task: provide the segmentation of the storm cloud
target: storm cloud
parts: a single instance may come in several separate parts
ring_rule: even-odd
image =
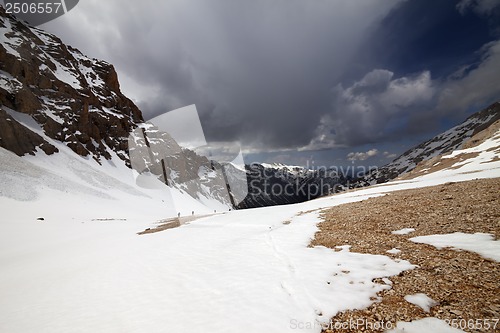
[[[188,104],[197,104],[208,140],[238,140],[253,145],[280,148],[307,144],[323,114],[328,111],[330,89],[335,85],[360,45],[368,36],[368,32],[399,2],[394,0],[356,1],[300,1],[296,0],[260,1],[145,1],[136,3],[120,1],[94,1],[88,0],[60,19],[45,26],[92,56],[106,59],[117,67],[124,91],[136,101],[148,118]]]
[[[342,146],[354,146],[400,139],[413,134],[432,132],[442,119],[464,120],[469,109],[478,109],[500,98],[500,77],[497,75],[500,69],[500,40],[487,44],[479,50],[481,56],[479,62],[461,68],[445,79],[433,79],[429,70],[409,76],[395,78],[392,71],[381,69],[373,70],[347,88],[340,84],[332,90],[332,105],[330,111],[322,117],[313,138],[307,146],[300,148],[304,150],[314,150]]]
[[[126,1],[114,0],[85,0],[67,15],[42,26],[90,56],[107,60],[115,65],[124,93],[135,101],[148,119],[168,111],[195,103],[208,141],[239,141],[245,150],[256,152],[285,151],[290,149],[311,150],[352,147],[391,140],[399,136],[429,131],[439,121],[438,116],[448,116],[458,109],[463,113],[471,107],[499,97],[498,76],[492,75],[499,70],[498,42],[492,41],[478,49],[475,61],[453,69],[453,73],[445,77],[434,75],[435,70],[422,61],[420,70],[405,72],[379,60],[384,58],[378,46],[394,39],[395,30],[390,37],[383,25],[402,8],[422,2],[390,0],[355,1],[349,0],[312,1],[294,0],[257,0],[253,1],[215,0]],[[462,1],[461,5],[452,4],[451,8],[459,16],[480,8],[480,1]],[[481,14],[487,15],[493,10],[489,4]]]
[[[312,150],[319,149],[325,149],[337,146],[355,146],[387,139],[405,128],[404,121],[413,113],[421,109],[432,100],[435,92],[429,72],[424,72],[412,77],[392,78],[395,74],[387,70],[376,69],[368,73],[360,80],[349,87],[345,88],[340,84],[333,89],[331,111],[323,116],[316,130],[316,135],[304,149]]]

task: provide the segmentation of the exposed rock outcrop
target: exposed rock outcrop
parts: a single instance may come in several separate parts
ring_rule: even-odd
[[[103,158],[109,159],[112,150],[128,164],[127,141],[128,135],[143,119],[141,112],[134,103],[121,93],[116,71],[111,64],[84,56],[80,51],[64,44],[60,39],[37,28],[31,27],[9,15],[0,6],[0,36],[2,40],[0,47],[0,104],[3,108],[2,119],[7,119],[6,112],[17,112],[29,115],[42,127],[43,133],[35,134],[20,124],[11,116],[8,121],[0,121],[0,146],[12,151],[19,155],[34,154],[37,146],[48,154],[58,151],[49,141],[54,140],[62,142],[80,156],[92,156],[98,163]]]

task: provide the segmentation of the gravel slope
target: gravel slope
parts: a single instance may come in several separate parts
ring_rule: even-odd
[[[369,308],[341,313],[333,318],[333,322],[342,322],[360,319],[373,322],[384,320],[385,322],[410,321],[426,317],[435,317],[445,320],[478,320],[483,323],[487,320],[492,326],[500,317],[500,263],[483,257],[475,253],[455,250],[447,248],[439,250],[430,245],[414,243],[409,238],[434,234],[444,234],[457,232],[470,233],[491,233],[497,240],[500,236],[500,178],[496,178],[456,183],[452,183],[426,188],[394,192],[387,195],[359,202],[334,207],[323,212],[324,222],[318,225],[320,229],[311,245],[321,245],[333,248],[342,245],[351,245],[351,252],[378,254],[407,260],[419,267],[384,281],[393,284],[392,289],[379,293],[379,299]],[[404,300],[405,295],[423,293],[439,303],[428,312]],[[495,329],[464,329],[469,332],[500,332],[500,322]],[[391,232],[406,228],[415,228],[410,234],[396,235]],[[389,253],[385,252],[394,248],[399,249],[400,253]],[[357,330],[342,329],[341,332],[356,332]]]

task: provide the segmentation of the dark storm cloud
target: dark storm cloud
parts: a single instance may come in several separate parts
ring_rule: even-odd
[[[474,12],[479,15],[489,15],[493,13],[497,8],[499,4],[498,0],[461,0],[456,6],[457,10],[462,14],[466,14],[468,10],[472,10]]]
[[[351,71],[356,71],[354,76],[361,76],[369,70],[375,68],[387,68],[399,75],[419,72],[427,70],[431,71],[434,77],[446,76],[455,71],[458,66],[474,62],[478,60],[476,52],[485,44],[499,37],[496,32],[500,22],[500,0],[469,0],[461,1],[453,0],[427,1],[411,0],[405,2],[382,20],[367,42],[353,60]],[[481,15],[476,14],[477,8],[490,8],[490,11],[483,10]],[[496,7],[492,7],[496,2]]]
[[[308,144],[322,116],[330,106],[330,89],[335,86],[359,46],[365,42],[368,30],[381,20],[398,1],[384,0],[361,2],[347,0],[327,1],[303,1],[295,0],[267,1],[172,1],[160,3],[156,1],[131,2],[117,1],[93,1],[87,0],[66,16],[45,27],[92,56],[104,58],[116,65],[125,92],[134,98],[147,116],[153,116],[178,107],[195,103],[201,115],[208,140],[239,140],[245,145],[286,148]]]
[[[332,107],[329,113],[325,114],[316,130],[315,136],[303,150],[324,149],[337,146],[354,146],[370,143],[375,144],[439,131],[438,123],[447,118],[456,124],[463,121],[470,110],[477,111],[495,101],[500,100],[500,41],[494,41],[483,46],[479,52],[481,60],[469,68],[462,68],[445,79],[433,79],[429,70],[409,76],[395,77],[393,72],[380,69],[373,70],[347,88],[339,83],[332,92]]]
[[[398,135],[407,130],[409,117],[430,105],[435,98],[436,90],[430,74],[426,71],[410,77],[395,78],[393,72],[381,69],[377,69],[368,73],[360,80],[354,83],[349,87],[344,87],[341,83],[332,90],[332,104],[331,111],[323,116],[320,124],[316,130],[316,135],[309,145],[303,148],[308,150],[323,149],[338,146],[351,146],[382,142]]]
[[[244,149],[253,152],[294,149],[309,150],[376,144],[424,133],[436,132],[442,117],[460,117],[473,108],[499,97],[498,60],[498,43],[492,32],[491,17],[496,11],[490,0],[467,1],[458,9],[456,1],[445,0],[432,4],[432,10],[422,1],[375,0],[371,1],[333,0],[327,1],[271,0],[152,1],[134,2],[114,0],[105,1],[87,0],[81,2],[74,10],[44,27],[93,57],[108,60],[116,66],[124,92],[135,101],[148,118],[190,104],[196,103],[208,141],[240,141]],[[365,146],[361,152],[373,149]]]

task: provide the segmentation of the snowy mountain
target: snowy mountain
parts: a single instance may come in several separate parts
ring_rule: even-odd
[[[474,294],[483,288],[472,276],[489,272],[487,284],[492,298],[497,296],[498,240],[498,178],[500,174],[500,126],[498,103],[469,118],[466,122],[402,155],[367,184],[402,174],[411,178],[308,200],[341,189],[346,180],[332,170],[315,170],[279,164],[255,164],[246,166],[233,162],[222,165],[183,147],[154,121],[145,122],[138,108],[120,92],[117,76],[111,64],[84,56],[55,37],[6,15],[0,7],[0,296],[0,332],[40,333],[69,332],[131,332],[188,333],[195,327],[209,333],[241,331],[247,333],[272,333],[341,331],[354,320],[338,321],[333,317],[351,310],[363,311],[363,324],[351,330],[369,332],[381,322],[391,323],[390,332],[463,332],[446,324],[466,322],[463,309],[456,308],[457,288]],[[458,196],[449,184],[481,178],[496,178],[484,203],[492,222],[485,219],[486,229],[473,229],[476,216],[459,216],[472,204],[463,199],[475,193]],[[488,303],[477,297],[478,311],[471,321],[492,326],[498,322],[498,303]],[[413,202],[418,216],[427,223],[401,217],[398,205],[368,206],[374,198]],[[463,207],[441,217],[426,205],[435,198],[425,188],[436,185],[441,199]],[[363,218],[355,213],[352,220],[325,209],[356,202],[363,206],[353,213],[367,212],[373,215]],[[373,304],[382,304],[388,294],[393,305],[412,306],[412,311],[374,312]],[[413,192],[396,198],[394,191],[421,189],[426,200],[415,203]],[[165,219],[177,221],[176,227],[149,233],[141,232],[165,225]],[[321,233],[328,240],[340,239],[328,247],[312,242]],[[431,280],[452,288],[436,288],[432,294],[425,290]],[[466,279],[458,281],[447,269],[462,270]],[[357,246],[375,243],[377,248],[357,253]],[[269,207],[228,211],[240,200],[239,208],[273,205]],[[389,209],[397,219],[389,224],[386,214]],[[467,259],[465,253],[483,255]],[[458,224],[464,224],[467,229],[453,229]],[[434,256],[428,256],[431,247],[436,247]],[[432,220],[436,231],[428,233]],[[331,221],[325,229],[317,224]],[[409,254],[419,252],[420,259]],[[475,187],[474,181],[463,186]],[[347,207],[347,215],[355,210]]]
[[[246,170],[248,182],[248,196],[240,203],[239,208],[248,208],[287,204],[302,202],[342,191],[352,179],[347,178],[343,175],[339,174],[337,170],[330,170],[322,168],[314,169],[308,169],[298,166],[290,166],[279,163],[270,164],[264,163],[253,163],[246,166]]]
[[[469,172],[473,173],[482,168],[482,164],[487,166],[499,160],[500,152],[500,120],[497,120],[487,127],[477,132],[462,144],[460,148],[443,154],[438,155],[430,159],[421,162],[412,170],[398,177],[397,180],[407,180],[434,174],[438,174],[452,170],[462,170],[462,172]]]
[[[180,146],[173,137],[152,122],[146,122],[137,106],[121,92],[117,74],[113,66],[105,61],[89,58],[76,49],[66,45],[58,38],[37,28],[31,27],[9,15],[0,6],[0,145],[3,157],[13,163],[4,163],[0,193],[9,198],[24,198],[26,192],[12,193],[15,176],[30,179],[32,172],[29,167],[43,168],[39,172],[48,175],[36,181],[40,188],[58,189],[63,193],[76,191],[75,182],[85,187],[84,195],[115,200],[124,193],[116,194],[117,189],[126,193],[128,208],[134,207],[138,201],[134,195],[163,203],[154,207],[144,204],[160,216],[167,202],[172,202],[170,215],[220,211],[235,208],[250,208],[301,202],[344,190],[352,180],[332,170],[314,170],[280,164],[255,164],[243,166],[232,163],[218,163]],[[472,116],[464,123],[408,151],[390,164],[367,176],[357,184],[365,185],[383,182],[409,172],[420,162],[460,147],[464,141],[499,118],[499,103]],[[56,188],[50,183],[56,174],[59,178]],[[36,194],[39,189],[26,185]],[[17,170],[13,167],[17,164],[24,165]]]
[[[85,172],[92,174],[99,170],[141,191],[147,189],[167,186],[177,192],[178,201],[192,202],[182,197],[189,196],[213,211],[234,208],[249,208],[300,202],[339,191],[346,181],[336,174],[325,170],[307,170],[303,168],[274,164],[239,166],[229,163],[219,164],[180,146],[171,135],[157,126],[155,122],[145,122],[140,110],[121,92],[116,72],[112,65],[103,61],[86,57],[78,50],[64,44],[60,39],[37,28],[31,27],[7,14],[0,8],[0,32],[3,36],[0,46],[0,146],[40,166],[50,156],[49,172],[68,175],[66,159],[78,161],[78,155],[84,159],[80,165],[90,169]],[[65,188],[71,192],[74,175],[70,171]],[[190,209],[179,209],[187,212],[200,211],[196,204]],[[122,169],[122,165],[133,168],[134,172],[128,168]],[[106,168],[111,163],[115,168]]]
[[[474,139],[478,133],[483,133],[500,119],[500,102],[496,102],[485,109],[470,116],[462,123],[407,151],[390,163],[369,173],[362,178],[354,180],[345,175],[340,175],[334,170],[311,170],[298,166],[289,166],[279,163],[257,163],[246,166],[249,186],[248,195],[240,206],[245,207],[255,207],[295,203],[342,191],[348,188],[367,186],[386,182],[399,177],[405,177],[409,174],[413,175],[412,170],[430,169],[426,163],[437,159],[442,156],[467,146],[468,142]]]
[[[496,102],[488,107],[470,116],[462,123],[438,135],[433,138],[414,147],[405,152],[390,163],[369,173],[362,178],[358,180],[358,185],[363,186],[383,183],[408,173],[417,167],[419,163],[427,161],[435,157],[461,148],[471,137],[487,128],[500,119],[500,102]]]
[[[70,167],[75,164],[85,169],[85,174],[103,173],[103,177],[94,177],[92,183],[103,191],[106,183],[104,174],[130,186],[140,193],[152,186],[141,182],[141,172],[151,176],[150,181],[160,180],[154,187],[176,192],[178,204],[184,207],[182,203],[190,202],[185,212],[200,211],[226,210],[235,206],[220,166],[188,149],[181,148],[169,134],[158,130],[153,124],[145,122],[141,112],[133,102],[121,93],[116,71],[113,66],[105,61],[89,58],[76,49],[66,45],[56,36],[30,26],[5,13],[4,9],[0,6],[0,147],[12,152],[33,164],[48,168],[48,172],[66,176],[65,191],[73,191],[73,180],[81,180],[81,174]],[[133,173],[130,152],[142,150],[142,155],[134,161],[143,161],[142,165],[135,164]],[[3,150],[4,158],[16,159]],[[9,191],[2,182],[1,192]],[[24,168],[17,174],[24,175]],[[52,162],[44,164],[47,159]]]
[[[53,140],[63,143],[80,156],[89,157],[100,163],[105,159],[111,159],[110,150],[114,150],[123,161],[127,161],[127,140],[130,130],[143,120],[140,110],[121,93],[116,72],[111,64],[84,56],[80,51],[64,44],[60,39],[37,28],[31,27],[7,14],[0,7],[0,32],[2,40],[0,47],[0,102],[3,108],[0,112],[2,137],[1,146],[21,156],[42,151],[49,155],[58,152],[58,148],[48,141]],[[43,134],[37,134],[17,122],[8,110],[13,110],[31,117],[43,130]],[[18,141],[19,137],[26,138]]]

